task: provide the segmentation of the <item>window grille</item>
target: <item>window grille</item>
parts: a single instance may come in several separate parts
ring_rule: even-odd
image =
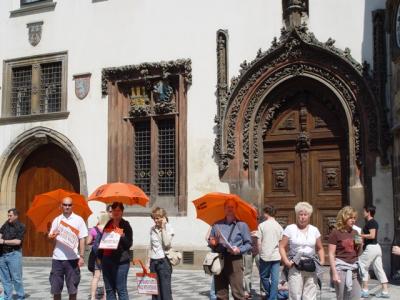
[[[151,173],[151,136],[150,121],[145,122],[135,123],[135,159],[134,157],[135,165],[135,184],[141,188],[147,195],[150,195]]]
[[[175,152],[175,119],[167,119],[165,120],[160,120],[158,123],[158,178],[158,194],[161,196],[175,196],[176,167]]]
[[[31,97],[32,75],[32,69],[31,65],[26,67],[20,67],[12,69],[12,73],[11,104],[11,114],[14,116],[29,115],[31,112]]]
[[[62,62],[55,62],[51,63],[42,64],[41,66],[40,103],[40,113],[56,112],[61,110],[61,96],[62,74]]]

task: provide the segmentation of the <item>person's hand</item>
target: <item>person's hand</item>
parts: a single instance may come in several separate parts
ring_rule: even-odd
[[[167,221],[165,217],[163,217],[162,220],[162,228],[165,229],[166,227]]]
[[[398,246],[393,246],[392,249],[392,253],[395,255],[400,255],[400,247]]]
[[[54,232],[48,234],[48,236],[51,240],[52,239],[56,238],[59,233],[59,232],[60,231],[57,230],[53,231]]]
[[[332,281],[335,283],[339,284],[341,281],[337,273],[338,272],[336,272],[332,274]]]
[[[209,245],[213,247],[216,247],[218,244],[218,240],[214,237],[210,237],[208,241]]]
[[[230,249],[228,249],[228,252],[234,255],[236,255],[240,254],[240,249],[238,247],[234,246]]]
[[[289,263],[285,263],[286,267],[289,269],[293,267],[294,266],[294,262],[291,260],[289,261],[287,262]]]
[[[81,267],[84,265],[84,260],[82,256],[80,256],[78,262],[78,266]]]
[[[4,244],[4,239],[0,239],[0,245]]]

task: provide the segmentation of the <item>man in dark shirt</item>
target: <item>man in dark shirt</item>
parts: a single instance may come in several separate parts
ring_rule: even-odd
[[[364,240],[364,251],[360,257],[360,261],[361,265],[365,268],[365,275],[362,279],[363,282],[362,287],[362,297],[366,299],[369,295],[368,288],[368,272],[369,268],[372,264],[375,274],[380,282],[382,286],[382,291],[378,294],[376,294],[376,297],[383,298],[389,298],[388,289],[388,281],[385,273],[383,269],[382,260],[382,251],[380,246],[378,243],[378,230],[379,226],[374,218],[376,210],[376,206],[370,205],[372,206],[364,206],[364,216],[366,223],[363,229],[361,236]]]
[[[19,222],[18,217],[18,211],[14,208],[8,210],[8,221],[4,223],[0,230],[0,278],[3,284],[4,290],[4,299],[7,300],[12,299],[13,289],[14,287],[18,298],[16,299],[24,299],[25,296],[22,277],[22,251],[21,251],[23,239],[25,232],[25,225]]]

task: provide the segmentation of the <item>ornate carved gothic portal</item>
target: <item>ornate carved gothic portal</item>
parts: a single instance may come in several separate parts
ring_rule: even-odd
[[[277,208],[279,220],[284,226],[296,221],[293,208],[298,201],[306,201],[312,204],[314,208],[312,223],[318,227],[324,234],[323,241],[327,242],[327,237],[330,231],[329,225],[331,219],[335,218],[337,212],[347,201],[348,164],[346,160],[347,156],[346,135],[347,130],[342,125],[340,111],[327,108],[326,99],[321,99],[324,95],[318,95],[302,91],[288,98],[276,114],[271,126],[265,133],[263,140],[264,156],[263,160],[264,180],[264,204],[271,204]]]

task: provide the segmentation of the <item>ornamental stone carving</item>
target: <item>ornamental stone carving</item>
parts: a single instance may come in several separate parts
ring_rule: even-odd
[[[380,142],[379,136],[387,129],[385,116],[382,109],[376,102],[375,96],[369,85],[371,78],[363,66],[353,59],[349,50],[340,50],[334,46],[335,42],[331,37],[324,43],[318,41],[304,24],[287,29],[283,29],[280,38],[272,41],[270,49],[264,51],[258,50],[254,60],[242,62],[238,77],[232,77],[226,92],[221,92],[221,88],[217,86],[218,111],[215,119],[217,130],[214,151],[222,175],[229,165],[229,160],[236,157],[238,134],[242,135],[242,148],[240,152],[244,170],[249,167],[250,159],[254,162],[254,168],[258,167],[260,138],[268,131],[278,111],[286,99],[278,99],[273,103],[264,101],[266,95],[272,91],[277,84],[291,78],[304,76],[317,79],[321,82],[330,86],[343,100],[351,115],[351,125],[349,129],[354,137],[355,156],[359,165],[361,164],[362,151],[365,151],[362,141],[366,136],[370,151],[374,141],[382,154],[386,149]],[[227,48],[226,40],[217,39],[217,57],[223,57],[219,51]],[[367,125],[366,135],[362,137],[360,129]],[[218,78],[224,73],[218,68]],[[364,119],[364,113],[371,122]],[[308,145],[305,137],[303,145]]]

